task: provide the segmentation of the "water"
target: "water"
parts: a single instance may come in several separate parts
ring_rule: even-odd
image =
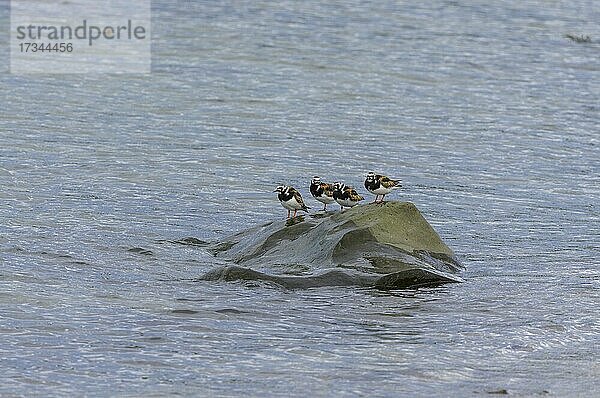
[[[599,156],[600,120],[600,9],[594,1],[405,2],[153,2],[153,75],[18,76],[0,73],[0,184],[0,309],[0,396],[156,396],[168,394],[210,396],[470,396],[504,391],[516,396],[591,396],[600,394]],[[289,290],[258,282],[234,283],[198,281],[199,277],[220,264],[200,247],[172,243],[185,237],[214,241],[239,230],[286,215],[271,192],[278,183],[291,183],[305,192],[313,174],[358,185],[369,169],[401,177],[406,188],[392,198],[413,201],[466,265],[465,282],[432,289],[386,292],[348,287]],[[591,35],[592,43],[574,43],[565,34]],[[8,3],[0,2],[0,21],[8,26]],[[1,58],[8,68],[7,36],[2,35]]]

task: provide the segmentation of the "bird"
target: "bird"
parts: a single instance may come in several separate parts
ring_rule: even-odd
[[[347,186],[343,183],[339,182],[335,182],[333,185],[334,189],[333,193],[333,197],[337,203],[341,206],[341,210],[343,211],[345,207],[353,207],[358,204],[361,200],[365,200],[362,196],[358,194],[354,188],[350,186]]]
[[[293,209],[293,217],[295,217],[298,210],[304,211],[308,213],[309,208],[305,205],[301,195],[296,189],[290,186],[280,185],[273,192],[278,192],[278,198],[284,208],[288,210],[287,218],[290,219],[290,213]]]
[[[310,187],[310,191],[313,197],[318,201],[324,204],[323,211],[326,211],[326,205],[335,202],[335,200],[333,197],[333,188],[332,184],[321,182],[320,177],[314,176],[311,182]]]
[[[364,184],[365,188],[370,192],[376,195],[376,197],[373,203],[383,203],[383,198],[393,190],[401,187],[400,180],[393,180],[386,176],[377,174],[377,175],[372,172],[369,172],[366,177]],[[379,196],[382,196],[380,201],[378,201]]]

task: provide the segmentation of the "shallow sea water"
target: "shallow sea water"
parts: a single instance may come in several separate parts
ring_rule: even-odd
[[[468,396],[507,391],[512,396],[594,396],[600,394],[600,239],[600,62],[600,9],[594,1],[401,2],[284,2],[153,2],[153,73],[149,75],[20,76],[0,73],[0,144],[0,395],[5,396],[305,396]],[[465,283],[418,290],[384,291],[346,287],[288,290],[260,282],[208,282],[197,279],[221,264],[201,247],[175,243],[186,236],[214,242],[234,232],[286,215],[271,191],[279,183],[290,183],[306,192],[309,179],[315,174],[360,186],[369,169],[403,178],[405,188],[390,198],[413,201],[466,266]],[[564,34],[590,34],[593,43],[575,43]],[[0,22],[8,25],[8,3],[0,0]],[[0,51],[7,70],[7,36],[2,34]]]

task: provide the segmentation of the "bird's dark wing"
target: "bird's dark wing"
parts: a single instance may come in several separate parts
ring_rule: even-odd
[[[350,200],[358,202],[359,201],[363,200],[364,198],[360,195],[357,192],[354,188],[349,188],[348,191],[348,195]]]
[[[379,180],[382,186],[386,188],[390,188],[401,185],[400,184],[400,180],[393,180],[386,176],[380,176]]]
[[[304,208],[309,208],[304,204],[303,199],[301,195],[297,190],[293,190],[293,195],[297,202]]]
[[[325,195],[329,197],[332,197],[333,195],[333,189],[334,191],[332,184],[323,183],[322,182],[321,187],[323,190]]]

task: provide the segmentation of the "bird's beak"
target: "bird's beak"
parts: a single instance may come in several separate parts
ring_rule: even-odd
[[[273,191],[274,193],[277,192],[277,189]]]

